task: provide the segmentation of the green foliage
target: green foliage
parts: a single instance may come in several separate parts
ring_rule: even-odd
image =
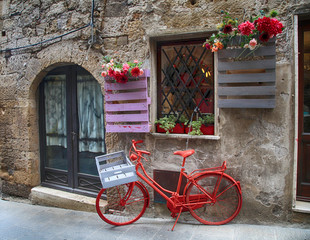
[[[190,132],[189,130],[189,135],[201,135],[203,134],[200,129],[202,125],[203,121],[203,119],[201,118],[197,119],[199,120],[194,121],[193,120],[189,126]]]
[[[213,125],[214,123],[214,114],[208,114],[204,116],[203,115],[202,122],[203,120],[203,124],[208,125]]]
[[[199,117],[198,120],[194,121],[193,121],[190,123],[185,123],[186,126],[187,124],[190,126],[188,126],[190,130],[188,134],[191,135],[201,135],[203,134],[200,129],[201,129],[202,124],[207,125],[213,125],[214,123],[214,114],[207,114],[202,117]]]
[[[165,130],[167,135],[168,133],[169,135],[169,131],[173,129],[175,127],[176,123],[176,117],[172,115],[168,115],[170,116],[165,116],[155,121],[156,124],[159,124],[159,127]]]
[[[278,12],[276,10],[272,10],[270,13],[270,17],[274,18],[278,16]]]
[[[111,56],[104,56],[103,58],[103,62],[106,64],[110,63],[112,59],[113,64],[113,68],[121,69],[123,68],[123,64],[122,63],[118,61],[113,59]]]
[[[182,114],[182,115],[179,117],[178,122],[183,123],[187,123],[189,121],[187,117],[184,117],[186,116]]]

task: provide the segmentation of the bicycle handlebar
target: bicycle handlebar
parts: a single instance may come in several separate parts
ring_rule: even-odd
[[[139,141],[132,140],[132,145],[135,151],[139,154],[139,153],[144,154],[150,155],[150,152],[143,150],[138,150],[136,147],[137,144],[142,143],[143,143],[143,140],[137,140]]]

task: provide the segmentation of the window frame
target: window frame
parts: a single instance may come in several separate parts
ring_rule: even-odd
[[[151,73],[150,92],[150,96],[152,100],[150,112],[150,123],[152,126],[152,130],[151,134],[155,137],[160,138],[185,138],[183,139],[192,138],[214,140],[220,140],[219,131],[219,110],[217,106],[217,53],[214,53],[213,59],[214,77],[214,115],[215,119],[214,126],[214,135],[199,135],[177,134],[169,133],[171,134],[156,133],[155,126],[155,121],[158,115],[158,108],[159,102],[158,93],[159,83],[158,79],[160,75],[160,68],[158,68],[160,61],[160,54],[158,50],[161,46],[168,44],[172,46],[175,45],[194,43],[200,43],[206,39],[206,37],[210,36],[214,32],[201,32],[197,33],[179,34],[174,35],[158,36],[150,36],[149,39],[150,43],[151,57]]]

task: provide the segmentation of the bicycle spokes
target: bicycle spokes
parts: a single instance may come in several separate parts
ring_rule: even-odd
[[[205,224],[217,225],[226,223],[232,220],[240,212],[242,198],[239,189],[233,180],[227,175],[220,173],[207,173],[198,177],[195,184],[190,184],[186,192],[186,201],[189,209],[192,215],[199,221]],[[203,192],[207,192],[210,197],[208,200],[208,196]]]
[[[148,203],[148,195],[147,193],[139,182],[132,184],[125,184],[121,185],[108,189],[102,189],[99,193],[96,200],[96,208],[99,216],[105,221],[113,225],[124,225],[132,223],[139,219],[144,213]],[[103,195],[107,195],[106,200],[101,199]]]

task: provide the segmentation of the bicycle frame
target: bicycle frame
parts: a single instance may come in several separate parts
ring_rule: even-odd
[[[188,175],[185,172],[185,167],[186,156],[183,157],[183,161],[179,176],[176,192],[168,190],[163,187],[152,178],[148,175],[141,161],[142,158],[147,159],[142,156],[142,153],[150,154],[148,152],[139,150],[138,151],[134,145],[133,146],[135,154],[130,154],[130,159],[137,162],[136,167],[136,171],[137,175],[151,187],[167,201],[167,207],[171,212],[171,216],[175,217],[178,212],[177,218],[172,228],[172,232],[180,216],[181,212],[188,211],[191,209],[201,208],[205,204],[212,204],[216,202],[216,196],[217,198],[233,186],[233,185],[228,188],[224,191],[217,197],[216,194],[223,176],[226,169],[226,163],[225,161],[221,167],[214,168],[200,169],[194,171]],[[197,183],[195,179],[204,174],[209,172],[215,173],[214,172],[220,173],[220,177],[217,179],[216,186],[211,194],[209,193]],[[197,196],[192,196],[194,200],[199,199],[199,201],[193,201],[193,203],[186,203],[185,197],[187,188],[189,184],[193,184],[206,196],[202,199],[200,194]],[[183,192],[183,195],[180,195],[180,191],[182,179],[183,176],[188,180]],[[168,197],[164,192],[171,194],[171,197]],[[142,170],[143,174],[139,172],[139,168]],[[239,189],[240,187],[237,181],[236,183]],[[138,156],[134,155],[137,154]]]
[[[213,168],[200,169],[196,170],[189,174],[189,175],[185,173],[185,167],[184,169],[186,157],[184,157],[180,173],[176,191],[172,191],[168,190],[163,187],[152,178],[148,175],[141,161],[142,157],[143,159],[142,153],[134,149],[136,154],[137,154],[139,158],[133,159],[137,161],[136,167],[136,171],[137,175],[151,187],[167,201],[167,205],[173,207],[168,209],[173,213],[171,214],[179,213],[182,211],[188,211],[188,208],[193,205],[197,205],[197,203],[188,203],[190,204],[185,203],[185,193],[187,188],[190,183],[194,184],[200,191],[206,195],[207,202],[200,201],[199,204],[214,203],[217,190],[218,190],[219,184],[218,184],[221,180],[223,175],[226,168],[226,163],[225,161],[221,167]],[[211,195],[203,188],[200,185],[196,183],[195,179],[201,175],[211,171],[214,172],[220,172],[221,174],[220,178],[217,181],[216,187]],[[183,175],[188,181],[185,187],[182,195],[180,195],[181,184]],[[171,194],[171,197],[168,197],[164,192]],[[139,172],[139,168],[142,170],[143,174]]]

